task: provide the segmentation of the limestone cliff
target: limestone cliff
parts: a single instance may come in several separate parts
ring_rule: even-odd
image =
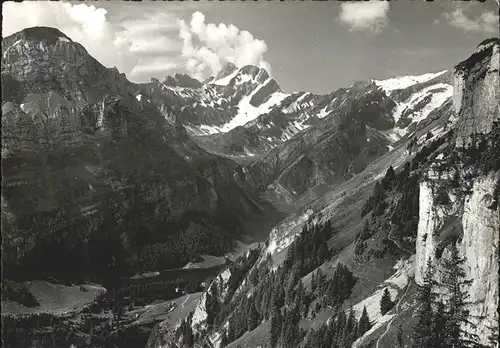
[[[480,177],[474,181],[472,192],[463,199],[460,209],[446,209],[436,203],[431,187],[432,183],[428,181],[421,184],[418,234],[416,258],[415,281],[421,285],[427,269],[427,260],[431,260],[436,267],[435,278],[439,283],[442,279],[442,262],[449,254],[447,249],[440,251],[440,245],[446,237],[446,222],[454,218],[458,218],[462,233],[460,240],[459,249],[465,260],[466,279],[473,281],[468,289],[471,320],[477,325],[475,329],[469,329],[478,334],[483,344],[487,344],[489,335],[494,333],[492,327],[498,320],[498,289],[499,285],[498,272],[499,256],[498,252],[500,227],[500,207],[492,208],[495,184],[500,177],[500,171],[484,177]],[[459,212],[458,217],[453,217]]]
[[[496,38],[486,40],[478,46],[478,51],[473,54],[466,60],[455,66],[453,105],[459,121],[456,128],[457,134],[457,138],[456,142],[458,146],[466,146],[472,141],[471,136],[476,133],[486,133],[490,132],[494,122],[500,120],[499,107],[498,101],[500,97],[499,83],[500,51],[500,40]]]
[[[499,43],[498,38],[484,41],[470,58],[457,65],[455,69],[455,93],[453,98],[455,113],[456,155],[451,157],[458,158],[451,167],[435,160],[420,185],[419,221],[416,248],[415,281],[421,285],[427,270],[427,261],[431,260],[435,267],[434,279],[439,283],[443,280],[443,262],[449,255],[449,243],[455,238],[458,242],[459,250],[465,261],[466,280],[471,280],[468,301],[471,321],[477,325],[466,329],[477,334],[482,344],[488,344],[488,337],[495,333],[493,328],[498,319],[498,289],[499,285],[498,272],[499,254],[500,212],[497,202],[500,173],[497,168],[485,173],[477,170],[477,162],[470,163],[470,158],[476,158],[473,152],[461,151],[462,147],[470,147],[481,134],[489,134],[494,127],[494,123],[500,119],[498,107],[498,92]]]

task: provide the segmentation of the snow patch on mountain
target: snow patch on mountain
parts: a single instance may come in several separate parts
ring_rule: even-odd
[[[318,119],[319,118],[323,118],[329,115],[333,110],[327,111],[328,105],[326,106],[320,110],[319,111],[317,114]]]
[[[393,111],[393,116],[396,127],[392,129],[379,132],[392,142],[398,141],[410,132],[411,126],[424,120],[435,110],[442,106],[447,100],[453,96],[453,86],[443,83],[439,83],[425,88],[411,95],[409,98],[402,102],[397,104]],[[406,119],[404,125],[398,125],[398,123],[403,116]]]
[[[425,82],[435,78],[447,72],[447,70],[443,70],[443,71],[414,76],[403,76],[391,78],[384,80],[372,80],[375,84],[381,88],[388,95],[395,90],[399,90],[404,89],[416,84]]]
[[[218,85],[221,86],[227,86],[231,81],[240,71],[242,69],[237,69],[230,74],[222,78],[215,81],[209,82],[212,84]]]
[[[254,78],[250,75],[246,74],[242,74],[238,76],[236,80],[236,84],[238,85],[249,82],[253,82],[254,80]]]
[[[244,96],[238,104],[238,112],[235,117],[225,124],[220,127],[220,131],[227,132],[239,126],[242,126],[251,121],[256,119],[260,115],[268,113],[272,108],[278,105],[285,99],[290,95],[281,92],[277,92],[273,93],[269,99],[264,103],[256,107],[250,104],[252,98],[260,89],[265,87],[272,79],[268,79],[260,88],[256,88],[250,95]]]
[[[379,133],[385,137],[388,140],[393,143],[397,142],[398,141],[404,136],[405,132],[405,131],[402,130],[397,128],[392,128],[394,129],[384,130],[380,130]]]
[[[283,131],[281,137],[280,136],[281,141],[285,141],[292,138],[293,136],[301,131],[310,127],[310,125],[304,124],[305,120],[296,120],[298,121],[289,122],[285,129]],[[307,116],[306,121],[308,118]]]
[[[292,216],[284,220],[271,231],[270,233],[268,246],[265,253],[267,255],[268,253],[272,255],[276,254],[288,247],[296,238],[301,232],[300,227],[304,225],[306,221],[310,218],[313,213],[312,209],[308,209],[300,215],[296,217]]]
[[[429,96],[431,96],[431,100],[420,110],[411,113],[411,118],[413,122],[419,122],[424,119],[435,109],[439,107],[453,95],[453,86],[448,84],[440,83],[425,88],[414,94],[404,102],[399,104],[396,108],[393,115],[395,122],[397,122],[405,111],[410,110],[415,108],[415,106]]]
[[[300,103],[307,97],[311,95],[311,93],[303,93],[303,94],[299,96],[296,100],[291,103],[285,108],[283,110],[284,113],[291,113],[298,110],[301,106]]]

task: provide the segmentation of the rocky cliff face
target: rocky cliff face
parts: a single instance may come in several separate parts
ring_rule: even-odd
[[[435,202],[436,194],[432,192],[431,183],[427,181],[422,183],[420,187],[420,212],[417,240],[415,272],[415,279],[418,284],[423,284],[423,278],[427,271],[427,261],[429,260],[436,266],[435,278],[438,283],[442,281],[443,273],[443,260],[449,256],[449,251],[443,245],[452,232],[449,227],[450,220],[458,219],[457,228],[461,230],[456,237],[460,237],[459,249],[465,260],[464,268],[466,272],[466,279],[472,282],[468,290],[469,296],[468,300],[471,319],[477,327],[469,329],[480,337],[481,343],[487,345],[489,336],[494,333],[493,329],[498,320],[498,292],[499,286],[498,271],[499,257],[498,252],[500,228],[500,208],[492,208],[495,184],[500,176],[498,172],[475,180],[471,193],[453,207],[445,208]]]
[[[172,76],[168,76],[164,79],[163,84],[167,86],[176,87],[200,88],[202,85],[199,81],[193,78],[186,74],[177,74],[177,73]]]
[[[443,168],[437,159],[420,186],[419,222],[416,249],[415,281],[421,285],[427,270],[427,261],[430,260],[435,266],[435,278],[438,283],[443,279],[443,262],[449,255],[448,246],[451,240],[458,238],[460,254],[465,260],[466,279],[471,281],[468,300],[471,319],[476,326],[466,328],[478,335],[482,344],[488,345],[488,337],[494,333],[495,324],[498,320],[498,265],[499,259],[498,250],[500,227],[500,210],[495,202],[498,198],[498,182],[500,175],[498,171],[485,174],[477,174],[476,170],[465,165],[457,168]],[[468,59],[456,66],[454,104],[455,114],[456,148],[471,146],[480,134],[487,134],[492,130],[494,122],[499,119],[498,104],[498,40],[492,40],[484,45],[480,45],[479,50]],[[460,171],[461,181],[459,188],[451,188],[446,184],[456,175],[455,171]]]
[[[453,97],[454,107],[460,122],[457,126],[457,146],[466,146],[472,142],[471,136],[476,133],[489,133],[494,122],[500,120],[498,101],[500,96],[499,92],[500,42],[498,38],[486,40],[478,46],[478,50],[466,60],[455,66],[454,85],[455,92]]]
[[[470,196],[466,198],[462,220],[464,235],[462,241],[462,252],[466,260],[465,267],[468,276],[472,281],[470,288],[470,313],[477,326],[475,331],[486,345],[488,336],[496,334],[494,328],[498,322],[499,288],[498,272],[500,259],[498,254],[500,229],[500,208],[493,209],[492,205],[494,198],[494,184],[498,183],[499,173],[480,179],[474,183],[473,192]]]
[[[247,189],[241,167],[232,161],[208,154],[188,138],[183,128],[165,118],[152,100],[140,94],[141,87],[131,83],[114,69],[106,69],[88,54],[83,47],[55,29],[39,27],[25,30],[4,39],[2,43],[2,164],[3,168],[2,211],[2,233],[5,251],[4,264],[13,275],[26,267],[39,272],[71,277],[71,273],[62,275],[62,265],[70,265],[83,272],[105,272],[113,259],[128,263],[143,262],[148,258],[141,254],[144,247],[153,248],[157,256],[139,267],[154,268],[157,264],[158,252],[165,261],[160,267],[167,268],[186,262],[178,253],[185,256],[198,247],[225,244],[218,252],[231,247],[227,242],[245,230],[244,219],[261,216],[263,208]],[[190,246],[169,250],[170,237]],[[55,248],[50,260],[42,260],[48,248]]]

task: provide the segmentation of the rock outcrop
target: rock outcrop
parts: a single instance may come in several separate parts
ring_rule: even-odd
[[[469,290],[470,297],[468,301],[472,304],[470,308],[470,314],[476,325],[476,333],[481,339],[482,343],[486,344],[489,335],[495,335],[494,326],[498,323],[499,287],[499,264],[500,260],[498,251],[500,232],[500,207],[492,208],[494,193],[494,186],[500,178],[500,173],[477,180],[474,184],[473,193],[466,198],[462,220],[463,234],[461,250],[466,261],[464,265],[468,279],[472,280]]]
[[[497,204],[493,204],[496,199],[500,172],[478,173],[473,169],[461,164],[460,168],[431,170],[420,186],[419,222],[416,249],[415,281],[421,285],[426,272],[428,259],[435,266],[434,279],[440,284],[443,280],[443,261],[449,257],[449,242],[454,239],[458,240],[460,253],[464,260],[465,279],[471,281],[468,290],[469,296],[467,300],[471,320],[476,326],[467,326],[467,330],[478,335],[481,343],[487,345],[489,336],[494,333],[495,324],[498,320],[498,289],[499,285],[498,270],[499,256],[500,210]],[[498,81],[499,44],[498,39],[486,40],[470,58],[457,65],[455,69],[455,92],[454,97],[456,146],[460,148],[470,146],[479,134],[488,134],[492,129],[494,123],[500,119],[498,107]],[[451,189],[446,183],[452,179],[455,170],[460,170],[460,175],[464,178],[458,188]]]
[[[485,134],[490,132],[494,122],[500,120],[499,106],[500,92],[499,86],[500,84],[499,73],[500,63],[500,40],[497,38],[485,40],[485,41],[478,46],[478,51],[473,54],[466,60],[455,66],[454,93],[453,100],[456,113],[459,120],[456,128],[457,132],[457,138],[456,142],[458,146],[466,146],[472,142],[471,135],[481,133]]]
[[[427,271],[427,261],[430,260],[435,267],[434,279],[441,284],[443,277],[443,262],[449,255],[448,249],[441,246],[449,236],[450,230],[446,224],[455,219],[459,219],[458,224],[460,231],[456,237],[460,237],[459,248],[460,254],[465,260],[464,268],[466,273],[465,279],[472,281],[468,290],[470,296],[467,300],[472,322],[476,324],[476,328],[467,328],[479,336],[481,343],[486,344],[495,324],[498,320],[497,312],[499,283],[498,274],[498,265],[500,261],[498,253],[500,228],[500,207],[492,208],[495,184],[500,177],[500,171],[475,180],[471,193],[458,202],[447,208],[436,203],[431,182],[423,182],[420,187],[420,213],[417,240],[415,272],[415,281],[419,284],[423,284],[423,279]]]

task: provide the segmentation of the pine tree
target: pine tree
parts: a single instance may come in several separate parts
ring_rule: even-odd
[[[285,318],[284,325],[282,330],[283,340],[285,347],[295,347],[299,338],[299,329],[298,324],[300,320],[298,307],[294,307],[289,310],[285,311]]]
[[[348,335],[350,342],[349,346],[353,343],[355,339],[356,333],[358,330],[357,323],[354,310],[351,308],[349,312],[349,314],[347,322],[347,329]]]
[[[342,326],[339,326],[341,337],[339,347],[344,348],[350,348],[355,339],[355,334],[357,330],[356,326],[356,322],[353,310],[351,309],[348,316],[344,316],[345,320]],[[336,341],[336,339],[333,340]]]
[[[382,315],[384,315],[391,310],[394,305],[393,301],[391,300],[391,296],[389,291],[388,290],[386,287],[380,301],[380,310]]]
[[[451,254],[449,258],[444,260],[444,273],[443,284],[448,291],[447,309],[446,318],[445,338],[447,347],[453,348],[472,347],[477,345],[477,337],[469,334],[463,330],[463,326],[471,324],[468,319],[469,313],[466,307],[466,300],[469,296],[468,292],[463,288],[471,283],[465,279],[466,274],[463,268],[465,262],[464,258],[460,257],[456,243],[451,244]]]
[[[447,319],[446,314],[445,307],[442,302],[438,302],[436,307],[437,307],[433,315],[432,327],[431,332],[431,340],[433,348],[447,348],[446,342],[446,338],[445,336]]]
[[[302,281],[299,280],[299,283],[297,289],[295,303],[298,306],[300,314],[303,318],[307,316],[308,306],[306,298],[307,296]]]
[[[312,274],[311,285],[311,290],[313,294],[316,290],[317,286],[316,276],[316,272],[313,272]]]
[[[251,331],[255,329],[259,324],[259,313],[258,313],[256,308],[255,303],[252,298],[249,302],[249,308],[247,312],[247,327],[248,331]]]
[[[394,170],[392,166],[390,166],[387,170],[385,175],[383,179],[382,180],[382,184],[386,189],[392,186],[392,182],[396,179],[396,175]]]
[[[434,283],[432,276],[434,272],[434,268],[430,258],[427,263],[427,271],[424,278],[422,286],[419,286],[417,303],[421,304],[417,311],[411,339],[411,348],[432,348],[432,328],[433,324],[432,320],[433,316],[433,306],[435,299],[435,295],[433,291]]]
[[[317,279],[316,277],[317,283],[318,297],[321,297],[326,293],[327,287],[326,275],[322,272],[321,268],[319,268],[317,272]]]
[[[278,344],[281,333],[282,327],[282,318],[280,309],[275,308],[274,312],[271,319],[270,335],[270,339],[271,347],[275,348],[277,344]]]
[[[229,343],[234,341],[236,339],[235,334],[234,326],[234,322],[231,317],[230,321],[229,319],[229,324],[227,330],[227,339]]]
[[[397,328],[397,338],[396,336],[397,344],[397,348],[404,348],[404,341],[402,325],[400,323]]]
[[[369,330],[372,326],[367,313],[366,306],[364,306],[358,325],[358,336],[360,337]]]

